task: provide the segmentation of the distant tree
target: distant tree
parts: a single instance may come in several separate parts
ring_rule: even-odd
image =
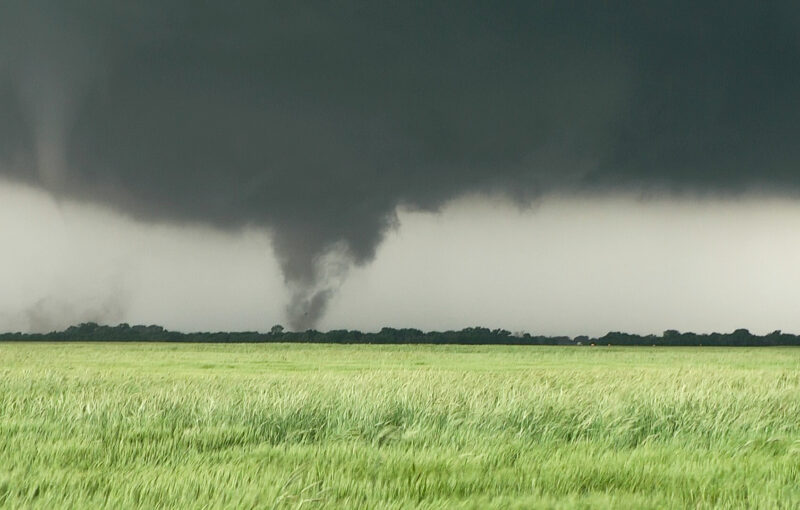
[[[681,333],[676,330],[667,330],[660,336],[610,332],[599,338],[591,338],[584,335],[571,338],[564,336],[542,336],[523,333],[521,337],[513,335],[507,330],[481,327],[469,327],[459,331],[423,331],[411,328],[398,329],[386,327],[376,333],[353,330],[335,330],[324,332],[313,330],[298,332],[287,331],[280,325],[273,326],[269,333],[244,332],[204,332],[184,333],[166,330],[158,325],[129,325],[124,323],[116,326],[100,325],[92,321],[58,331],[42,334],[0,333],[0,341],[117,341],[200,342],[251,342],[342,343],[415,344],[421,343],[436,344],[576,345],[598,344],[617,345],[657,345],[680,346],[686,345],[733,346],[800,345],[800,336],[777,330],[763,336],[754,335],[746,329],[738,329],[731,333],[720,333],[716,332],[705,334]]]
[[[734,332],[729,335],[730,339],[729,341],[733,345],[747,345],[753,343],[753,337],[749,330],[744,328],[740,328],[735,330]]]

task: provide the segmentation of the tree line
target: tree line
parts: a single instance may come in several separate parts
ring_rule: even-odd
[[[700,334],[668,330],[659,335],[642,335],[619,332],[610,332],[601,337],[579,336],[575,337],[522,334],[512,334],[509,330],[471,327],[456,331],[423,331],[411,328],[398,329],[385,327],[378,332],[362,332],[357,330],[305,331],[286,331],[281,325],[276,325],[268,332],[201,332],[187,333],[168,330],[158,325],[137,325],[121,324],[113,326],[87,322],[58,331],[46,333],[0,333],[0,341],[103,341],[126,342],[187,342],[210,343],[267,343],[272,342],[356,344],[451,344],[474,345],[602,345],[631,346],[635,345],[654,346],[800,346],[800,336],[777,331],[764,335],[754,335],[746,329],[738,329],[730,333],[716,333]]]

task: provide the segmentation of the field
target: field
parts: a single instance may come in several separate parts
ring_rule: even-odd
[[[663,348],[455,346],[413,346],[126,344],[62,344],[0,343],[0,506],[10,508],[591,508],[800,508],[800,348]]]

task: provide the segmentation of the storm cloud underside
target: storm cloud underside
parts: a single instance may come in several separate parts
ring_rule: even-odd
[[[397,223],[397,206],[430,211],[466,193],[500,193],[524,203],[551,192],[602,194],[630,192],[726,196],[752,192],[796,196],[800,179],[800,11],[794,2],[754,3],[739,2],[646,4],[546,2],[461,2],[411,5],[233,2],[138,2],[134,5],[93,1],[11,1],[0,6],[0,171],[3,177],[43,187],[57,197],[108,204],[139,219],[204,224],[220,228],[267,227],[289,291],[289,318],[294,329],[314,326],[351,265],[371,261],[386,231]]]

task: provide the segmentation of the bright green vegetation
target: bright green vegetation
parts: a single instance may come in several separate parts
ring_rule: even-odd
[[[60,344],[0,343],[0,506],[11,508],[488,508],[800,508],[800,350],[791,348],[661,348],[458,346],[356,346],[336,345]]]

